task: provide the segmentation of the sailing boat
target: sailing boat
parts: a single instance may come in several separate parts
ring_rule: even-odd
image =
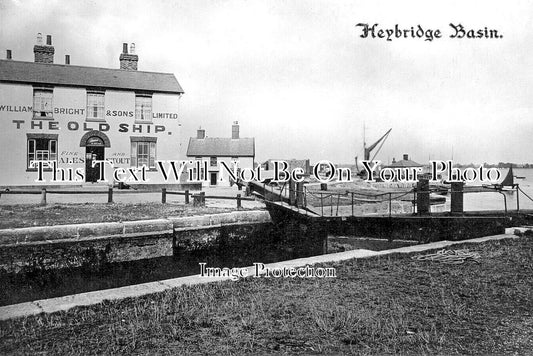
[[[514,191],[516,188],[517,184],[514,183],[514,178],[513,169],[512,165],[511,165],[507,174],[503,181],[499,184],[499,189],[503,190],[504,191]]]
[[[368,147],[366,145],[365,131],[365,127],[363,125],[363,136],[364,134],[363,143],[363,148],[364,160],[369,161],[373,161],[376,156],[380,151],[388,136],[392,130],[391,128],[380,138],[378,140]],[[365,175],[365,171],[363,169],[359,169],[358,161],[358,157],[356,155],[355,160],[355,168],[358,173],[361,177]],[[370,157],[371,153],[379,144],[379,146],[371,159]]]
[[[492,188],[497,190],[502,191],[514,192],[518,186],[518,184],[514,183],[514,177],[512,165],[511,165],[508,172],[506,176],[502,181],[503,182],[496,184],[491,185],[493,186],[483,186],[487,188]]]

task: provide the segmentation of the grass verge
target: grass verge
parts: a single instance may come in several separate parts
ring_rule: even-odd
[[[88,203],[84,204],[51,204],[44,206],[12,205],[0,206],[0,229],[55,225],[70,224],[127,221],[164,218],[170,216],[189,216],[207,214],[211,214],[234,211],[235,208],[195,207],[191,205],[175,204],[169,203],[165,204],[144,202],[137,204],[123,204],[119,203],[103,204]]]
[[[323,279],[298,279],[249,278],[236,282],[225,282],[179,288],[148,296],[73,309],[67,312],[44,315],[0,323],[0,353],[107,354],[117,353],[125,354],[163,353],[167,354],[230,354],[299,353],[304,354],[339,353],[380,354],[529,354],[533,348],[533,240],[523,237],[518,239],[494,241],[481,244],[456,245],[453,249],[468,248],[481,254],[481,263],[468,262],[462,265],[446,265],[435,262],[412,260],[409,255],[392,255],[327,264],[336,268],[337,278]]]

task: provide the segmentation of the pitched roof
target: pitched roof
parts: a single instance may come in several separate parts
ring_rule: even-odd
[[[170,73],[162,73],[115,69],[69,65],[39,63],[8,60],[0,60],[0,81],[9,82],[31,84],[43,84],[82,87],[97,87],[101,88],[135,90],[176,94],[180,94],[184,92],[174,75]]]
[[[424,166],[414,161],[407,159],[409,160],[402,160],[389,164],[391,165],[387,165],[384,167],[393,167],[391,168],[398,167],[422,167]]]
[[[193,157],[196,156],[217,156],[240,157],[255,157],[255,138],[241,138],[237,139],[225,138],[216,138],[208,137],[203,139],[194,138],[190,138],[187,151],[187,156]]]

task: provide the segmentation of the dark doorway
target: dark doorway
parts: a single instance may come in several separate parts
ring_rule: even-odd
[[[217,185],[217,173],[215,172],[211,172],[210,175],[210,185]]]
[[[98,164],[93,167],[92,166],[93,161],[105,159],[105,149],[103,140],[98,137],[94,136],[87,139],[86,150],[86,182],[95,182],[99,179],[100,165]]]

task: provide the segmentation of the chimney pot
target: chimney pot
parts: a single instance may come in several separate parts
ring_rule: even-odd
[[[128,45],[127,43],[123,43],[123,53],[121,53],[119,57],[120,65],[120,69],[127,70],[137,70],[138,66],[138,56],[134,53],[135,49],[135,45],[136,44],[132,43],[130,48],[132,52],[128,54]]]
[[[37,43],[34,47],[33,52],[34,50],[34,61],[37,63],[54,63],[54,54],[55,50],[52,44],[52,36],[47,34],[46,45],[43,45],[43,41],[42,34],[38,32],[37,37]]]
[[[234,121],[232,127],[232,139],[239,139],[239,126],[238,121]]]
[[[12,58],[12,51],[8,49],[7,51],[6,49],[6,59],[11,60]]]
[[[65,55],[65,63],[66,65],[70,65],[70,55]]]
[[[409,158],[408,159],[408,154],[404,154],[403,156],[403,160],[408,160]]]
[[[204,139],[205,137],[205,130],[204,130],[200,128],[200,129],[197,130],[197,139]]]

